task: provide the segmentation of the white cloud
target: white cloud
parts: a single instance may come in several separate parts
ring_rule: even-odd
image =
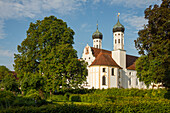
[[[5,35],[4,30],[4,22],[3,20],[11,19],[22,18],[26,17],[29,18],[33,18],[37,16],[43,16],[47,13],[51,11],[61,15],[65,15],[68,14],[72,15],[73,12],[77,10],[80,10],[80,6],[84,3],[86,3],[87,0],[0,0],[0,39],[3,39]]]
[[[147,24],[147,20],[143,18],[145,17],[143,16],[137,16],[133,14],[122,14],[121,18],[122,17],[121,21],[122,20],[132,27],[134,27],[137,31],[144,28],[144,24]],[[136,34],[136,31],[135,32]]]
[[[14,52],[12,52],[9,50],[4,50],[0,49],[0,56],[10,57],[14,57]]]
[[[87,1],[85,0],[1,0],[0,3],[0,11],[1,13],[0,18],[7,19],[12,18],[16,18],[25,17],[34,18],[35,16],[40,15],[47,12],[48,11],[52,11],[62,15],[67,14],[72,14],[75,10],[79,10],[80,6]]]
[[[161,0],[103,0],[103,2],[106,2],[111,5],[118,4],[120,4],[126,7],[134,8],[138,7],[139,8],[149,7],[147,6],[155,4],[160,4],[161,2]]]

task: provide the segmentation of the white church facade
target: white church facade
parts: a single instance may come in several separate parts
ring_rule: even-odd
[[[145,84],[142,82],[140,82],[136,75],[135,64],[135,62],[138,57],[129,55],[127,55],[125,50],[124,49],[124,33],[125,29],[123,25],[119,23],[119,15],[118,17],[118,21],[115,26],[114,24],[113,31],[113,42],[114,46],[113,47],[113,51],[110,51],[102,49],[102,40],[103,36],[101,32],[99,32],[98,28],[98,24],[96,32],[94,32],[92,36],[93,40],[93,47],[90,47],[87,43],[87,45],[84,49],[82,56],[83,60],[88,63],[87,67],[88,71],[87,81],[84,87],[87,88],[92,89],[90,88],[100,89],[105,88],[103,89],[112,88],[139,88],[139,89],[143,88],[147,88]]]

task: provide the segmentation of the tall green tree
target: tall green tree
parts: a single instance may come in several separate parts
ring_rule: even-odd
[[[10,74],[12,72],[5,66],[0,66],[0,80],[1,80],[6,76]]]
[[[158,5],[154,5],[154,7],[151,6],[145,10],[145,19],[149,20],[148,21],[148,24],[144,26],[144,29],[140,30],[138,33],[139,37],[135,41],[135,46],[139,52],[142,56],[137,60],[136,65],[137,75],[141,81],[143,81],[148,85],[151,83],[162,83],[166,87],[170,87],[170,1],[168,0],[162,0],[162,2],[160,6]]]
[[[20,44],[22,45],[18,45],[18,50],[19,54],[15,54],[14,63],[15,61],[14,68],[15,70],[21,79],[25,76],[29,76],[29,73],[34,74],[39,74],[39,76],[45,76],[47,81],[45,89],[49,92],[51,91],[54,92],[54,90],[58,88],[75,87],[83,83],[83,82],[86,78],[87,73],[86,66],[83,62],[78,60],[77,57],[77,52],[73,48],[74,41],[73,40],[74,32],[71,28],[67,26],[66,22],[64,22],[60,19],[58,19],[53,16],[49,16],[51,17],[45,17],[44,20],[37,20],[36,23],[31,23],[29,28],[27,32],[27,38]]]

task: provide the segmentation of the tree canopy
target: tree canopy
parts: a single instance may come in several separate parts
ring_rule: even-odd
[[[81,85],[86,78],[87,72],[86,66],[84,62],[77,59],[77,53],[75,49],[73,49],[73,43],[74,45],[73,37],[75,33],[74,32],[71,28],[67,26],[66,22],[62,22],[64,21],[53,16],[49,16],[51,17],[45,17],[44,20],[38,20],[34,23],[30,23],[30,26],[27,32],[27,38],[17,47],[19,54],[15,54],[14,60],[15,64],[14,63],[14,68],[20,79],[27,80],[23,77],[33,76],[33,74],[38,76],[42,76],[46,83],[45,84],[47,85],[42,88],[49,92],[53,91],[53,92],[57,89],[61,88],[74,87],[78,87],[78,85]],[[40,80],[41,77],[34,77],[32,78],[37,78]]]
[[[162,2],[160,6],[158,5],[154,5],[154,7],[151,6],[145,10],[145,17],[148,21],[148,22],[144,27],[144,29],[140,30],[138,33],[139,37],[135,41],[135,46],[139,52],[142,56],[136,61],[136,65],[137,75],[141,81],[143,81],[148,85],[151,83],[162,83],[166,87],[170,87],[170,1],[168,0],[162,0]]]
[[[5,66],[0,66],[0,80],[2,80],[5,76],[9,75],[11,71]]]

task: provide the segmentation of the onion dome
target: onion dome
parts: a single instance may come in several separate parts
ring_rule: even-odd
[[[115,26],[114,24],[113,31],[114,32],[120,32],[118,31],[124,32],[125,28],[124,27],[119,21],[119,17],[120,13],[118,15],[118,22],[117,22]]]
[[[102,33],[100,31],[99,33],[98,27],[98,23],[97,25],[97,30],[93,33],[92,38],[95,39],[102,39],[103,37]]]

